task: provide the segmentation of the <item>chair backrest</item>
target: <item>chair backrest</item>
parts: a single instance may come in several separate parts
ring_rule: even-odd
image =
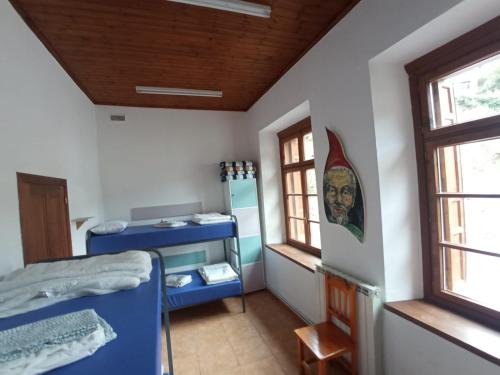
[[[357,320],[356,285],[347,281],[341,277],[325,274],[326,312],[327,321],[333,321],[337,320],[349,328],[349,332],[345,332],[349,334],[355,343],[357,336]]]

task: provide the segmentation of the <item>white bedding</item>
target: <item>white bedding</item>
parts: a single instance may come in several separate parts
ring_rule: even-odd
[[[224,282],[236,280],[239,278],[237,274],[233,269],[226,261],[222,263],[209,265],[204,266],[199,269],[200,274],[205,281],[207,285],[211,285]]]
[[[98,256],[79,260],[60,261],[52,263],[29,264],[26,268],[14,271],[0,279],[0,318],[7,317],[41,308],[65,300],[87,295],[97,295],[110,293],[119,290],[136,288],[141,282],[148,281],[152,270],[151,259],[148,253],[139,251],[130,251],[118,254]]]
[[[193,215],[192,221],[198,224],[204,225],[205,224],[213,224],[217,223],[228,222],[232,220],[232,217],[229,215],[225,215],[218,213],[209,213],[207,214],[197,214]]]
[[[41,374],[51,370],[74,362],[93,354],[101,347],[115,338],[116,334],[109,325],[92,310],[83,310],[76,312],[58,316],[17,327],[3,332],[0,338],[2,345],[0,360],[0,374],[23,375]]]

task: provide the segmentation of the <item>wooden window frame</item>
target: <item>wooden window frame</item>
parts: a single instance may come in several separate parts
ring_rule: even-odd
[[[500,115],[435,129],[431,129],[432,118],[429,109],[428,89],[430,82],[455,72],[500,53],[500,16],[406,65],[405,68],[409,75],[417,164],[420,210],[424,291],[424,298],[429,302],[448,309],[499,330],[500,326],[500,312],[474,302],[466,298],[444,290],[442,286],[441,263],[439,244],[438,217],[436,198],[440,196],[479,196],[487,198],[500,198],[500,195],[482,194],[455,194],[438,192],[435,170],[434,154],[438,147],[453,145],[477,140],[500,137]],[[453,248],[473,252],[481,252],[464,246],[453,246]]]
[[[308,252],[319,257],[321,253],[321,249],[315,247],[310,245],[310,223],[315,223],[320,224],[320,220],[309,220],[309,213],[308,196],[318,196],[318,188],[316,194],[307,194],[306,170],[315,168],[314,159],[304,161],[303,136],[312,132],[310,117],[308,117],[278,133],[280,153],[280,163],[282,179],[282,192],[285,217],[286,237],[286,243],[291,246]],[[290,235],[290,219],[295,218],[289,214],[288,205],[288,195],[302,196],[304,218],[296,218],[304,221],[305,225],[305,243],[292,239]],[[298,137],[299,162],[289,164],[285,165],[284,143]],[[287,189],[286,172],[299,171],[301,176],[301,194],[288,194]]]

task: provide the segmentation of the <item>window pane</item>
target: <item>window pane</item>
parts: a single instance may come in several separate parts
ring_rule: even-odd
[[[301,242],[305,243],[305,225],[304,220],[290,219],[289,218],[290,228],[290,235],[291,239]]]
[[[294,138],[294,139],[284,143],[283,148],[284,146],[284,161],[285,165],[293,163],[296,163],[300,161],[299,157],[299,153],[298,138]]]
[[[302,218],[304,217],[303,203],[303,199],[302,196],[288,196],[288,212],[289,216],[297,217]]]
[[[308,194],[317,194],[317,190],[316,179],[315,169],[314,168],[312,169],[308,169],[306,172],[307,193]]]
[[[441,239],[445,241],[495,253],[500,253],[500,234],[498,214],[500,211],[500,199],[496,198],[440,198],[440,205],[439,210],[441,218]]]
[[[320,227],[319,223],[309,223],[310,227],[311,243],[310,245],[319,249],[321,248],[320,228]]]
[[[500,312],[500,298],[498,298],[497,286],[500,285],[500,258],[448,248],[442,248],[443,281],[444,289],[471,299],[482,305],[487,306]]]
[[[308,215],[309,220],[318,221],[319,221],[319,214],[318,197],[316,196],[308,196],[308,203],[309,217]]]
[[[299,170],[294,172],[287,172],[286,175],[287,193],[290,194],[302,194],[301,178],[301,174]]]
[[[438,172],[441,192],[491,193],[500,193],[500,138],[494,139],[438,148],[437,153],[440,168]]]
[[[304,160],[309,160],[314,159],[314,154],[313,139],[312,132],[311,132],[309,133],[308,133],[303,136]]]
[[[432,123],[430,128],[435,129],[498,115],[500,115],[500,54],[495,56],[430,83],[429,89],[430,95],[429,105],[431,112]]]

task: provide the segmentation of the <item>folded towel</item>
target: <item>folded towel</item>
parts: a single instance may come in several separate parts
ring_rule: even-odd
[[[38,309],[62,301],[87,295],[97,295],[110,293],[118,290],[135,288],[142,282],[149,281],[152,268],[151,259],[148,253],[140,251],[129,251],[124,253],[98,256],[83,259],[59,261],[50,263],[32,264],[23,269],[17,270],[3,277],[0,281],[0,318],[6,317]]]
[[[208,214],[197,214],[193,215],[192,221],[198,224],[212,224],[217,223],[228,222],[232,220],[232,217],[229,215],[223,215],[219,213],[210,213]]]
[[[241,175],[254,175],[257,173],[254,171],[240,171],[232,172],[222,171],[221,173],[220,171],[220,176],[224,176]]]
[[[177,288],[182,287],[192,282],[192,276],[190,275],[171,274],[166,276],[166,285],[169,287],[173,287]]]
[[[223,263],[208,265],[202,267],[198,270],[202,278],[203,278],[207,285],[211,285],[224,282],[236,280],[239,278],[237,273],[233,269],[228,262],[223,262]]]
[[[116,337],[116,332],[92,309],[87,309],[54,317],[20,326],[0,332],[0,374],[40,374],[76,361],[93,354],[98,349]]]
[[[219,163],[219,164],[221,168],[228,167],[246,166],[250,166],[254,165],[253,161],[247,160],[243,160],[241,161],[223,161]]]

